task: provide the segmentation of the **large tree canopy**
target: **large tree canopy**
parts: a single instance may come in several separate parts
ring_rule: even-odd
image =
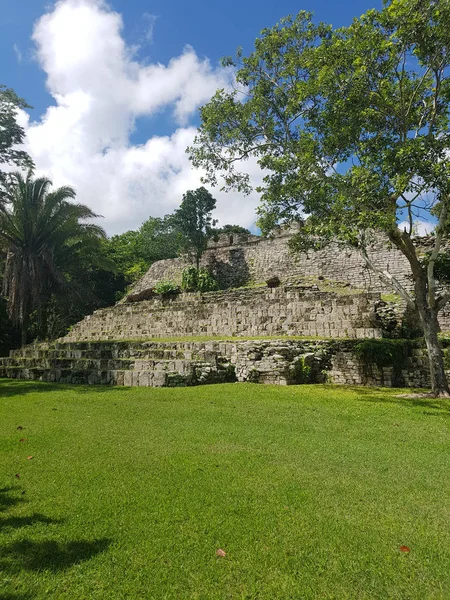
[[[449,232],[450,184],[449,131],[450,73],[450,3],[446,0],[392,0],[380,11],[371,10],[347,27],[335,31],[327,25],[314,23],[310,14],[302,12],[295,18],[286,18],[274,27],[263,31],[251,56],[225,60],[237,67],[236,90],[230,91],[219,90],[210,102],[201,109],[202,122],[195,144],[189,151],[193,164],[206,170],[205,181],[215,184],[220,173],[225,179],[225,187],[249,191],[250,183],[247,173],[235,170],[240,161],[255,157],[266,173],[261,191],[260,226],[267,232],[277,223],[297,218],[301,214],[309,216],[302,241],[339,239],[359,247],[370,267],[418,311],[429,353],[434,394],[449,393],[437,333],[437,313],[450,298],[436,294],[434,267],[443,239]],[[370,260],[367,249],[370,230],[381,230],[408,259],[414,281],[414,294],[406,289],[389,273],[379,270]],[[413,235],[414,218],[428,212],[437,220],[434,248],[428,258],[421,257]],[[399,229],[398,222],[406,220],[408,225]]]
[[[0,201],[2,200],[4,190],[1,189],[6,183],[11,167],[18,167],[29,168],[33,166],[33,162],[25,150],[21,147],[25,138],[25,131],[19,124],[17,120],[17,113],[19,109],[31,108],[23,99],[18,97],[16,93],[12,90],[3,85],[0,85]]]
[[[3,278],[3,291],[8,303],[8,311],[11,319],[22,326],[22,342],[26,341],[27,327],[32,310],[40,312],[48,299],[52,290],[59,287],[68,288],[68,282],[64,274],[64,266],[75,256],[79,256],[80,248],[105,235],[102,229],[97,225],[86,222],[97,216],[85,205],[70,202],[75,196],[75,191],[69,187],[63,187],[50,191],[51,182],[45,178],[33,179],[31,172],[25,179],[20,173],[16,173],[8,185],[7,204],[0,207],[0,247],[6,254],[6,259]]]
[[[202,253],[206,249],[208,240],[214,235],[214,227],[217,223],[212,217],[212,212],[216,206],[216,201],[208,190],[204,186],[197,189],[188,191],[184,194],[180,207],[176,210],[171,218],[174,225],[180,232],[180,244],[179,249],[192,255],[198,271]]]

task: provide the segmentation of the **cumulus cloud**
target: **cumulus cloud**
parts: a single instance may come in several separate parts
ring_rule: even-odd
[[[41,17],[35,26],[33,35],[37,60],[47,76],[47,87],[55,102],[37,122],[23,123],[26,127],[28,149],[36,164],[38,173],[48,174],[56,185],[70,184],[76,188],[78,199],[105,217],[104,226],[110,234],[139,226],[149,215],[156,216],[171,212],[179,205],[183,193],[200,185],[201,172],[191,168],[184,149],[193,141],[195,129],[191,124],[198,107],[208,101],[217,88],[226,88],[232,83],[233,71],[213,67],[207,59],[200,59],[192,47],[188,47],[166,65],[158,63],[142,64],[135,59],[134,49],[125,44],[122,34],[122,17],[101,0],[59,0],[50,12]],[[254,210],[258,200],[256,194],[244,199],[239,195],[225,194],[212,190],[218,201],[217,216],[222,224],[232,222],[248,226],[254,221]],[[154,116],[168,109],[172,111],[174,127],[168,136],[153,136],[139,146],[130,142],[138,118]],[[246,167],[257,182],[261,176],[256,162],[249,161]]]
[[[433,232],[435,228],[435,224],[430,222],[418,219],[414,221],[413,226],[413,235],[418,236],[424,236],[429,234]],[[398,224],[399,229],[404,229],[409,230],[409,224],[407,221],[403,221]]]

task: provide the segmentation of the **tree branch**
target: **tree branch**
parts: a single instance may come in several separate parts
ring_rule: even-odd
[[[389,287],[394,289],[407,303],[410,307],[414,308],[415,306],[413,299],[404,286],[391,274],[387,271],[383,271],[382,269],[378,268],[368,254],[366,245],[363,243],[359,246],[359,250],[366,264],[381,280],[385,284]]]

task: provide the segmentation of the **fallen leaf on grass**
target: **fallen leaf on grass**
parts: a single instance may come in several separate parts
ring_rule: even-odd
[[[27,457],[27,460],[29,460],[33,459],[33,455],[32,457],[31,455]]]
[[[400,549],[401,552],[408,553],[410,552],[410,548],[407,546],[401,546]]]
[[[22,438],[18,441],[23,442],[24,442],[28,439],[26,438]]]
[[[15,474],[15,477],[19,479],[20,479],[20,474]]]
[[[220,557],[224,557],[226,556],[226,552],[220,548],[216,550],[216,555]]]

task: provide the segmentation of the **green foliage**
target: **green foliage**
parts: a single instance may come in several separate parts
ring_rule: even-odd
[[[205,269],[199,269],[197,276],[197,287],[198,291],[203,292],[215,291],[219,289],[218,283],[212,275]]]
[[[400,339],[377,339],[371,340],[367,339],[360,342],[355,345],[354,350],[355,354],[367,368],[374,364],[380,368],[387,367],[394,367],[395,370],[400,371],[404,366],[406,358],[410,355],[412,343],[410,340]]]
[[[450,19],[447,0],[437,0],[425,5],[419,0],[396,0],[380,12],[371,10],[347,27],[333,31],[330,26],[313,23],[310,13],[302,11],[294,18],[288,17],[273,27],[265,30],[256,42],[254,52],[244,58],[240,52],[235,62],[237,83],[246,88],[245,103],[238,91],[221,90],[201,109],[202,123],[195,144],[188,150],[195,165],[207,169],[206,181],[215,185],[219,174],[225,175],[225,188],[250,191],[248,174],[236,171],[236,156],[254,156],[267,174],[261,187],[263,203],[260,209],[260,225],[266,232],[279,222],[298,218],[301,210],[311,216],[308,227],[311,233],[325,237],[339,237],[354,244],[361,228],[373,227],[387,231],[395,230],[399,213],[405,206],[415,211],[420,193],[434,194],[437,203],[447,202],[450,161],[446,149],[449,145],[449,74],[450,58],[446,51],[450,38]]]
[[[383,293],[382,295],[381,293],[381,298],[384,302],[397,304],[401,302],[401,298],[398,294],[392,293]]]
[[[203,252],[206,249],[208,240],[215,234],[213,228],[216,223],[212,218],[212,212],[216,206],[216,201],[208,190],[203,186],[194,191],[189,191],[184,194],[180,208],[176,210],[172,218],[172,221],[182,234],[181,241],[181,249],[193,255],[196,267],[199,268],[200,259]]]
[[[311,377],[312,371],[310,365],[306,364],[304,357],[301,356],[294,362],[291,374],[292,383],[298,384],[302,384],[311,383]]]
[[[139,228],[139,247],[138,251],[139,255],[147,265],[149,265],[159,260],[174,258],[176,257],[180,248],[182,241],[182,234],[178,226],[173,219],[173,215],[167,215],[162,218],[151,217]]]
[[[193,266],[188,266],[183,270],[182,277],[182,283],[181,285],[182,289],[188,292],[195,292],[197,291],[202,292],[217,291],[219,286],[217,282],[211,274],[205,269],[198,269]]]
[[[26,340],[27,329],[32,313],[36,311],[38,331],[45,320],[45,313],[52,294],[63,291],[67,295],[75,291],[75,287],[64,272],[64,267],[77,261],[86,248],[97,248],[99,239],[106,235],[99,226],[85,222],[97,217],[87,206],[70,202],[75,196],[75,191],[69,187],[62,187],[50,192],[51,183],[46,177],[34,179],[30,171],[25,179],[20,173],[13,174],[6,188],[7,205],[0,210],[0,247],[6,254],[6,258],[3,277],[3,293],[8,302],[8,313],[13,323],[21,325],[22,331],[22,343]]]
[[[192,265],[185,268],[182,273],[182,279],[181,286],[184,291],[191,292],[197,291],[198,277],[198,272],[197,268]]]
[[[446,253],[440,253],[437,258],[435,263],[434,270],[436,278],[440,283],[445,284],[450,284],[450,256]]]
[[[216,236],[222,234],[245,234],[250,235],[251,233],[248,229],[237,225],[236,225],[227,224],[222,227],[214,229],[214,235]]]
[[[159,295],[165,297],[169,297],[177,295],[180,293],[180,288],[174,283],[170,281],[162,281],[157,283],[153,289],[154,292]]]
[[[180,244],[181,235],[170,214],[162,218],[151,217],[137,230],[131,230],[107,239],[102,242],[102,254],[116,266],[116,273],[103,273],[102,276],[105,280],[106,287],[102,290],[100,296],[108,304],[112,304],[123,297],[128,289],[145,274],[151,265],[156,261],[176,257]]]
[[[19,109],[23,110],[32,108],[12,90],[3,85],[0,85],[0,191],[1,189],[0,201],[4,201],[4,187],[10,178],[11,167],[18,167],[24,169],[28,169],[33,167],[33,162],[30,157],[21,147],[25,139],[25,130],[17,123],[17,113]],[[2,169],[7,166],[6,172]]]
[[[450,5],[448,0],[392,0],[386,2],[382,11],[370,10],[347,27],[335,30],[331,26],[313,23],[311,14],[303,11],[295,17],[287,17],[271,28],[263,30],[251,54],[244,57],[239,49],[235,60],[226,59],[224,64],[236,67],[236,84],[232,91],[220,89],[201,110],[201,125],[193,146],[188,149],[193,165],[205,170],[204,182],[215,186],[223,176],[224,188],[248,193],[251,189],[249,174],[237,170],[251,156],[266,173],[260,188],[262,203],[259,209],[259,226],[265,235],[278,224],[308,216],[297,241],[297,248],[315,247],[337,240],[360,248],[368,266],[411,305],[415,304],[431,353],[430,363],[433,393],[448,392],[436,333],[438,312],[450,298],[450,293],[441,300],[435,296],[434,261],[443,237],[450,234],[450,55]],[[382,231],[394,246],[406,256],[411,267],[415,290],[414,297],[399,280],[373,263],[367,250],[373,240],[373,231]],[[427,214],[437,217],[433,257],[428,265],[422,264],[414,235],[414,217]],[[408,226],[399,229],[398,223],[405,220]]]
[[[20,344],[20,340],[17,329],[13,325],[8,316],[6,300],[0,297],[0,357],[9,355],[9,350],[16,348]]]

